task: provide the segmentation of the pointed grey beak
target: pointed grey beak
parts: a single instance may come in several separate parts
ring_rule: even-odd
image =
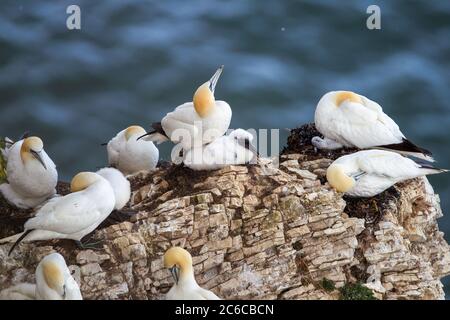
[[[174,267],[170,268],[170,271],[174,280],[177,285],[179,281],[179,268],[176,266],[172,266]]]
[[[47,167],[44,162],[41,156],[41,151],[39,152],[33,151],[35,150],[30,150],[30,152],[34,158],[35,158],[41,163],[43,167],[47,170]]]
[[[214,93],[216,85],[221,74],[224,68],[224,65],[223,65],[219,67],[215,73],[211,78],[209,81],[210,83],[209,87],[212,93]]]

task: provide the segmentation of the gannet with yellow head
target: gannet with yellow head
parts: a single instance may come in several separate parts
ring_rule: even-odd
[[[153,131],[151,131],[140,138],[147,136],[147,139],[159,143],[170,140],[175,143],[180,143],[184,150],[188,150],[192,147],[209,143],[224,135],[229,127],[232,116],[232,110],[227,102],[216,100],[214,95],[216,86],[223,69],[222,65],[215,73],[210,80],[204,83],[195,91],[192,102],[185,103],[177,107],[174,111],[167,114],[160,123],[153,123]]]
[[[109,165],[116,168],[126,175],[133,174],[140,171],[149,171],[155,168],[159,159],[159,151],[152,141],[138,140],[138,138],[147,132],[142,127],[135,125],[133,125],[120,132],[112,139],[108,142],[107,147]]]
[[[324,137],[323,139],[317,136],[312,139],[312,144],[319,149],[335,149],[346,147],[363,149],[376,147],[410,155],[432,161],[431,152],[417,146],[405,138],[398,125],[387,115],[383,111],[381,106],[377,103],[359,94],[349,91],[332,91],[324,95],[320,100],[317,105],[315,113],[315,125],[317,129]]]
[[[240,165],[249,163],[257,158],[257,153],[256,149],[252,144],[253,137],[251,133],[242,129],[237,129],[224,136],[220,137],[208,144],[192,148],[185,153],[183,162],[186,166],[194,170],[216,170],[231,165]]]
[[[448,171],[433,166],[432,162],[417,158],[408,158],[394,152],[382,150],[365,150],[340,157],[331,164],[327,170],[326,176],[329,184],[338,191],[352,197],[371,197],[379,194],[399,182],[431,174],[435,174]]]
[[[55,195],[58,176],[55,165],[45,151],[43,141],[38,137],[28,137],[15,143],[9,143],[11,144],[3,154],[7,163],[6,168],[7,183],[0,184],[0,191],[6,200],[17,207],[24,209],[33,208],[41,204],[46,200]]]
[[[79,242],[85,236],[95,230],[102,221],[108,217],[116,205],[116,201],[114,191],[110,183],[104,178],[98,174],[90,172],[81,172],[74,177],[71,182],[71,193],[65,196],[52,198],[39,209],[34,216],[26,221],[23,233],[6,238],[0,240],[0,243],[11,242],[15,242],[8,253],[11,253],[17,244],[23,240],[28,241],[59,239],[71,239]]]
[[[43,258],[37,267],[36,272],[36,300],[82,300],[82,296],[78,285],[68,268],[64,259],[59,253],[53,253]]]
[[[191,256],[189,252],[180,247],[173,247],[166,251],[164,258],[164,266],[170,270],[175,283],[166,295],[166,300],[221,300],[213,292],[202,288],[198,285],[195,279]]]

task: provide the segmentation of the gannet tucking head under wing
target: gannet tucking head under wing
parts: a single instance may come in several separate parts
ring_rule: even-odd
[[[338,191],[353,197],[371,197],[379,194],[399,182],[431,174],[435,174],[448,171],[443,169],[435,168],[431,162],[417,158],[408,158],[394,152],[382,150],[365,150],[340,157],[331,164],[327,170],[326,176],[330,185]]]
[[[315,113],[315,125],[317,129],[325,138],[313,137],[311,141],[314,146],[319,149],[336,149],[344,147],[356,147],[360,149],[373,148],[387,149],[400,153],[411,155],[432,161],[431,152],[425,149],[419,147],[407,139],[400,130],[398,125],[387,115],[383,111],[381,106],[377,103],[359,94],[349,91],[332,91],[324,95],[320,100],[317,105]]]
[[[166,300],[221,300],[213,292],[204,289],[199,286],[195,280],[192,262],[192,258],[189,252],[180,247],[173,247],[166,251],[164,258],[164,267],[169,268],[175,282],[173,286],[166,295]]]

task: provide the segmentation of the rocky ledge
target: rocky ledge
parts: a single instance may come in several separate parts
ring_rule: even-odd
[[[199,284],[211,290],[224,299],[346,299],[356,298],[401,299],[442,299],[444,295],[440,278],[450,273],[450,249],[437,225],[437,220],[442,214],[438,198],[426,178],[413,180],[397,185],[375,198],[358,200],[344,198],[326,183],[324,176],[327,167],[338,154],[316,152],[309,144],[308,138],[315,131],[311,125],[293,131],[277,168],[270,160],[262,159],[257,165],[231,166],[214,172],[194,172],[184,167],[168,165],[149,173],[140,173],[132,177],[133,193],[129,206],[126,221],[105,224],[93,234],[92,239],[103,241],[103,250],[78,250],[71,241],[63,240],[21,244],[11,257],[7,257],[9,245],[0,245],[0,290],[20,282],[34,282],[34,269],[42,257],[53,251],[61,252],[74,274],[85,299],[162,299],[172,284],[170,273],[163,268],[162,257],[166,249],[174,245],[184,246],[193,256],[195,274]],[[11,231],[4,221],[0,229]]]

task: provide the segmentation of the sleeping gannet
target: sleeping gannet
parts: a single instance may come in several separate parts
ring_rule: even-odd
[[[170,140],[176,144],[181,143],[182,149],[187,150],[196,145],[207,144],[224,135],[228,128],[232,117],[232,110],[226,101],[216,101],[214,95],[216,84],[223,70],[223,66],[221,66],[212,77],[211,79],[200,86],[196,91],[193,97],[193,102],[187,102],[177,107],[174,111],[167,114],[160,123],[154,123],[152,131],[140,137],[149,136],[146,139],[159,143]]]
[[[82,296],[78,285],[72,276],[63,257],[58,253],[53,253],[43,258],[36,269],[36,300],[82,300]]]
[[[96,173],[103,177],[110,183],[115,195],[115,209],[120,210],[127,204],[130,199],[131,195],[131,190],[130,183],[120,171],[114,168],[104,168],[97,171]]]
[[[41,207],[33,217],[26,221],[24,228],[24,232],[7,238],[1,239],[0,243],[15,242],[9,251],[9,255],[13,250],[22,240],[31,241],[57,239],[70,239],[75,240],[79,245],[82,238],[96,229],[104,219],[106,219],[113,210],[116,204],[115,195],[110,183],[104,178],[96,173],[88,172],[83,172],[78,174],[72,179],[71,186],[71,193],[65,196],[57,197],[51,199]]]
[[[335,188],[338,192],[342,192],[349,196],[356,197],[371,197],[376,195],[391,187],[398,182],[431,174],[435,174],[448,171],[441,169],[435,168],[431,162],[417,158],[408,158],[394,152],[382,150],[366,150],[343,156],[334,161],[327,170],[327,179],[330,185]]]
[[[226,136],[223,136],[206,145],[195,147],[187,151],[183,161],[186,166],[194,170],[215,170],[230,165],[236,165],[249,163],[257,155],[256,148],[251,144],[253,137],[250,133],[242,129],[236,129]]]
[[[41,204],[46,200],[55,195],[58,176],[56,166],[44,150],[42,140],[37,137],[28,137],[15,143],[9,141],[7,147],[1,152],[6,161],[6,176],[7,182],[0,184],[0,192],[7,201],[18,208],[26,209],[35,207]]]
[[[159,156],[159,151],[152,141],[138,140],[136,139],[147,132],[142,127],[138,126],[131,126],[126,129],[121,131],[112,139],[107,144],[107,148],[109,165],[116,168],[126,175],[132,174],[141,171],[149,171],[155,168],[158,162]]]
[[[189,252],[179,247],[173,247],[166,251],[164,258],[164,264],[166,268],[169,268],[175,282],[171,289],[169,291],[166,296],[166,300],[221,300],[212,292],[202,288],[198,285],[195,279],[192,263],[192,258]]]
[[[317,129],[325,138],[316,137],[312,138],[312,144],[319,149],[336,149],[344,147],[356,147],[360,149],[377,147],[415,156],[421,158],[432,161],[431,152],[417,146],[405,138],[398,125],[387,115],[383,111],[381,106],[377,103],[361,95],[348,91],[333,91],[327,93],[320,99],[315,112],[315,125]]]
[[[43,258],[37,267],[35,272],[36,284],[24,283],[19,284],[0,292],[0,300],[82,300],[82,296],[78,285],[72,276],[63,257],[58,253],[52,253]]]

